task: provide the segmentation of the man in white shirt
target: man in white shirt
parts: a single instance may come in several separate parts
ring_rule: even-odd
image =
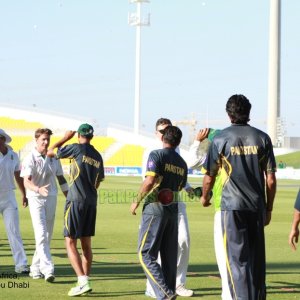
[[[68,190],[68,186],[64,177],[60,161],[46,156],[50,141],[50,137],[52,133],[51,129],[44,128],[35,130],[36,146],[24,160],[22,166],[21,176],[24,177],[24,184],[26,188],[26,192],[29,203],[29,207],[35,236],[36,248],[30,268],[30,276],[34,279],[45,278],[45,281],[52,282],[55,280],[54,271],[54,265],[50,251],[50,244],[52,236],[55,216],[57,197],[57,187],[55,177],[57,177],[59,183],[62,191],[66,197]]]
[[[193,290],[188,289],[187,290],[185,286],[189,259],[190,247],[190,238],[187,215],[186,210],[186,204],[183,202],[178,202],[178,250],[177,265],[176,288],[176,294],[183,297],[191,297],[193,294]],[[157,149],[162,149],[162,142],[163,130],[167,127],[172,125],[171,121],[166,118],[159,118],[156,123],[156,143],[150,148],[146,149],[143,156],[142,175],[144,180],[146,170],[147,160],[151,151]],[[147,279],[145,295],[150,297],[155,298],[154,292],[148,280]],[[187,184],[184,189],[189,193],[192,193],[193,189],[187,182]],[[178,146],[175,152],[180,152]],[[160,262],[160,256],[158,260]]]
[[[25,195],[25,190],[22,178],[20,176],[20,162],[17,153],[13,151],[11,147],[6,144],[11,143],[11,138],[4,130],[0,129],[0,212],[3,216],[8,239],[15,264],[15,273],[29,274],[29,269],[27,265],[27,258],[24,249],[19,227],[19,220],[18,207],[15,195],[15,184],[14,179],[16,180],[22,195],[22,204],[24,208],[27,207],[27,199]]]

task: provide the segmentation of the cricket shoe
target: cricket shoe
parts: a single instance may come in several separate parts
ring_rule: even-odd
[[[48,283],[53,283],[55,281],[55,277],[54,274],[50,273],[46,275],[45,276],[45,281],[50,282]]]
[[[89,293],[93,290],[92,289],[90,285],[89,281],[86,282],[82,284],[78,283],[77,284],[75,287],[71,288],[69,292],[68,291],[68,296],[75,297],[73,296],[78,296]]]
[[[22,265],[24,266],[16,267],[15,268],[15,272],[19,274],[29,274],[30,272],[30,270],[28,266],[26,265]]]
[[[156,297],[153,291],[147,290],[145,292],[145,296],[152,298],[155,298],[156,300]]]
[[[33,278],[31,279],[40,279],[44,278],[44,275],[41,273],[35,273],[31,272],[30,271],[29,276]]]
[[[186,289],[184,285],[181,285],[176,288],[176,293],[178,296],[185,297],[192,297],[194,293],[193,291],[194,290]]]

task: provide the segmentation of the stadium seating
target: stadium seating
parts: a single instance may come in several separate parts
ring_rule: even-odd
[[[105,166],[125,166],[132,167],[141,166],[144,149],[142,146],[135,145],[124,143],[124,141],[120,142],[114,138],[105,136],[95,136],[90,143],[102,154]],[[4,129],[12,138],[11,146],[20,156],[21,160],[25,157],[32,148],[34,144],[34,131],[38,128],[46,127],[42,123],[26,121],[22,119],[14,119],[3,115],[0,119],[0,128]],[[63,132],[59,133],[55,130],[53,135],[51,137],[50,145],[52,145],[62,138]],[[65,159],[61,161],[66,169],[69,164],[69,159]],[[75,135],[71,140],[66,143],[67,144],[75,143],[78,141]]]
[[[18,153],[29,143],[33,141],[33,136],[11,136],[12,140],[10,144],[9,144],[13,149],[14,151]]]
[[[97,136],[99,137],[94,137],[91,142],[91,143],[102,155],[115,141],[115,139],[113,138],[101,136]]]
[[[1,128],[9,132],[11,130],[15,131],[16,130],[20,130],[24,131],[31,130],[34,132],[37,128],[40,128],[44,125],[38,122],[29,122],[21,119],[17,120],[9,117],[2,117],[4,116],[0,117],[0,128]]]
[[[144,149],[142,146],[135,145],[131,145],[127,144],[129,145],[125,145],[110,158],[105,162],[106,167],[107,166],[141,166],[142,164],[142,160]]]

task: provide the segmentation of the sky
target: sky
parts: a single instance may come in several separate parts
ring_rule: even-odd
[[[124,0],[0,0],[0,104],[16,105],[72,115],[94,120],[104,129],[112,124],[134,127],[135,48],[136,38],[136,28],[128,25],[128,13],[136,11],[136,5]],[[167,117],[174,121],[197,119],[197,129],[204,127],[222,128],[230,124],[225,111],[225,103],[231,95],[238,93],[246,95],[252,104],[250,124],[263,130],[267,130],[267,122],[269,30],[269,0],[162,0],[152,0],[142,6],[142,16],[150,13],[151,25],[142,28],[141,47],[141,129],[153,133],[156,120],[161,117]],[[287,136],[299,136],[300,128],[299,116],[300,112],[299,90],[300,68],[299,0],[282,1],[281,54],[281,116],[285,126]]]

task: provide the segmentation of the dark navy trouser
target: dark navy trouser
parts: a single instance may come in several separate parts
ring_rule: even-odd
[[[138,252],[140,262],[148,279],[155,293],[157,299],[169,299],[175,294],[176,284],[177,262],[178,234],[178,204],[175,203],[165,206],[158,202],[148,204],[144,207],[139,235]],[[161,256],[161,267],[157,262],[157,258],[159,251]]]
[[[224,242],[226,249],[226,253],[228,276],[229,285],[232,297],[235,300],[266,300],[266,287],[265,282],[266,272],[265,249],[264,226],[264,211],[255,212],[249,211],[222,211],[221,213]]]

